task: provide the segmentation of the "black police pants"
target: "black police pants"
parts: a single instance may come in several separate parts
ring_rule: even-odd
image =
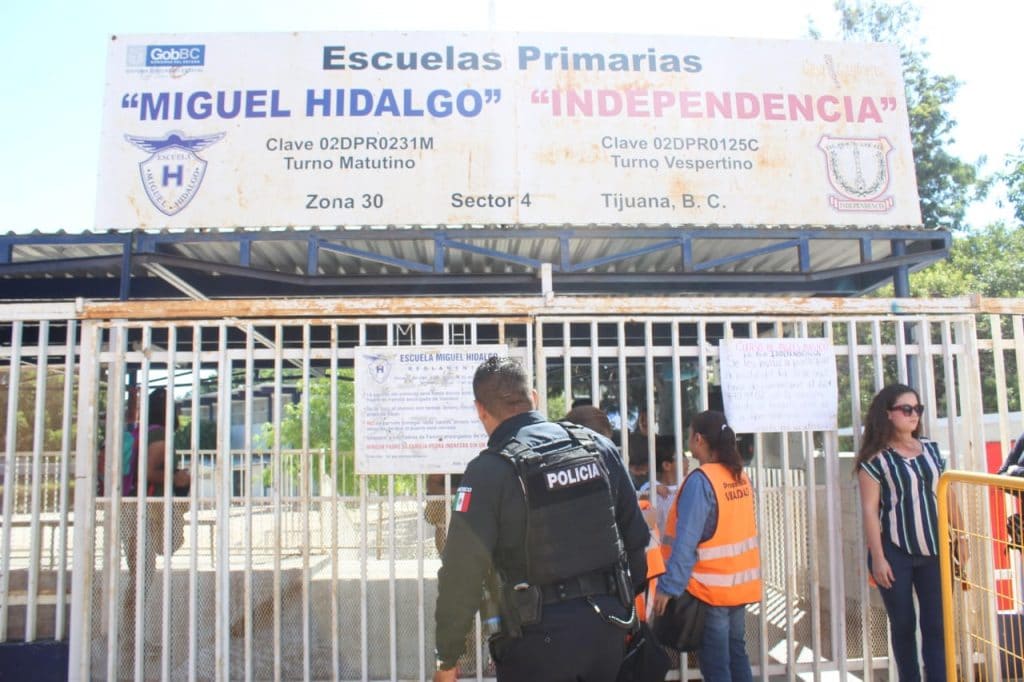
[[[494,650],[498,682],[614,682],[624,655],[626,630],[605,621],[585,599],[574,599],[565,602],[544,605],[541,624],[523,627],[523,637],[514,639],[504,638],[495,643]],[[625,611],[615,597],[598,597],[594,600],[606,614],[624,617]]]

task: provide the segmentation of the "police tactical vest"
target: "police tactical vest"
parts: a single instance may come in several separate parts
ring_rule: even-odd
[[[532,585],[548,585],[577,576],[616,566],[623,550],[615,519],[614,504],[607,469],[595,443],[585,430],[573,424],[562,422],[570,441],[558,441],[530,448],[515,439],[508,441],[501,449],[500,454],[511,461],[517,472],[525,498],[527,514],[526,544],[527,564],[527,581]]]

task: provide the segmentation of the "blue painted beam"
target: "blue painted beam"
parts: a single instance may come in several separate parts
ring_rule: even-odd
[[[407,269],[415,272],[428,273],[433,272],[433,268],[429,265],[417,262],[374,253],[339,244],[323,241],[319,241],[319,249],[339,253],[379,263]]]
[[[446,239],[444,243],[445,248],[470,252],[504,261],[522,265],[533,268],[538,268],[545,262],[539,260],[510,254],[506,254],[496,250],[478,246],[454,240]]]
[[[790,239],[778,243],[762,247],[752,250],[700,263],[694,266],[694,271],[701,271],[706,270],[723,265],[748,259],[759,255],[763,255],[779,251],[798,247],[800,243],[801,239]]]
[[[658,243],[604,257],[581,262],[573,265],[571,264],[563,271],[570,272],[576,272],[593,268],[624,260],[679,247],[682,246],[682,240],[676,239]]]

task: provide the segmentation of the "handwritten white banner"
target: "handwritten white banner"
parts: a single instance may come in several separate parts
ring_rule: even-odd
[[[723,401],[728,423],[738,433],[825,430],[835,430],[837,426],[837,392],[835,359],[832,347],[827,339],[736,339],[721,341],[719,347]]]

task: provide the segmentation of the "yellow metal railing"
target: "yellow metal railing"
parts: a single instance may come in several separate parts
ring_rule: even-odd
[[[995,680],[1024,679],[1024,582],[1022,578],[1021,537],[1007,521],[1014,513],[1018,522],[1024,512],[1024,478],[948,470],[940,479],[937,487],[939,536],[950,540],[940,543],[940,563],[947,680]]]

